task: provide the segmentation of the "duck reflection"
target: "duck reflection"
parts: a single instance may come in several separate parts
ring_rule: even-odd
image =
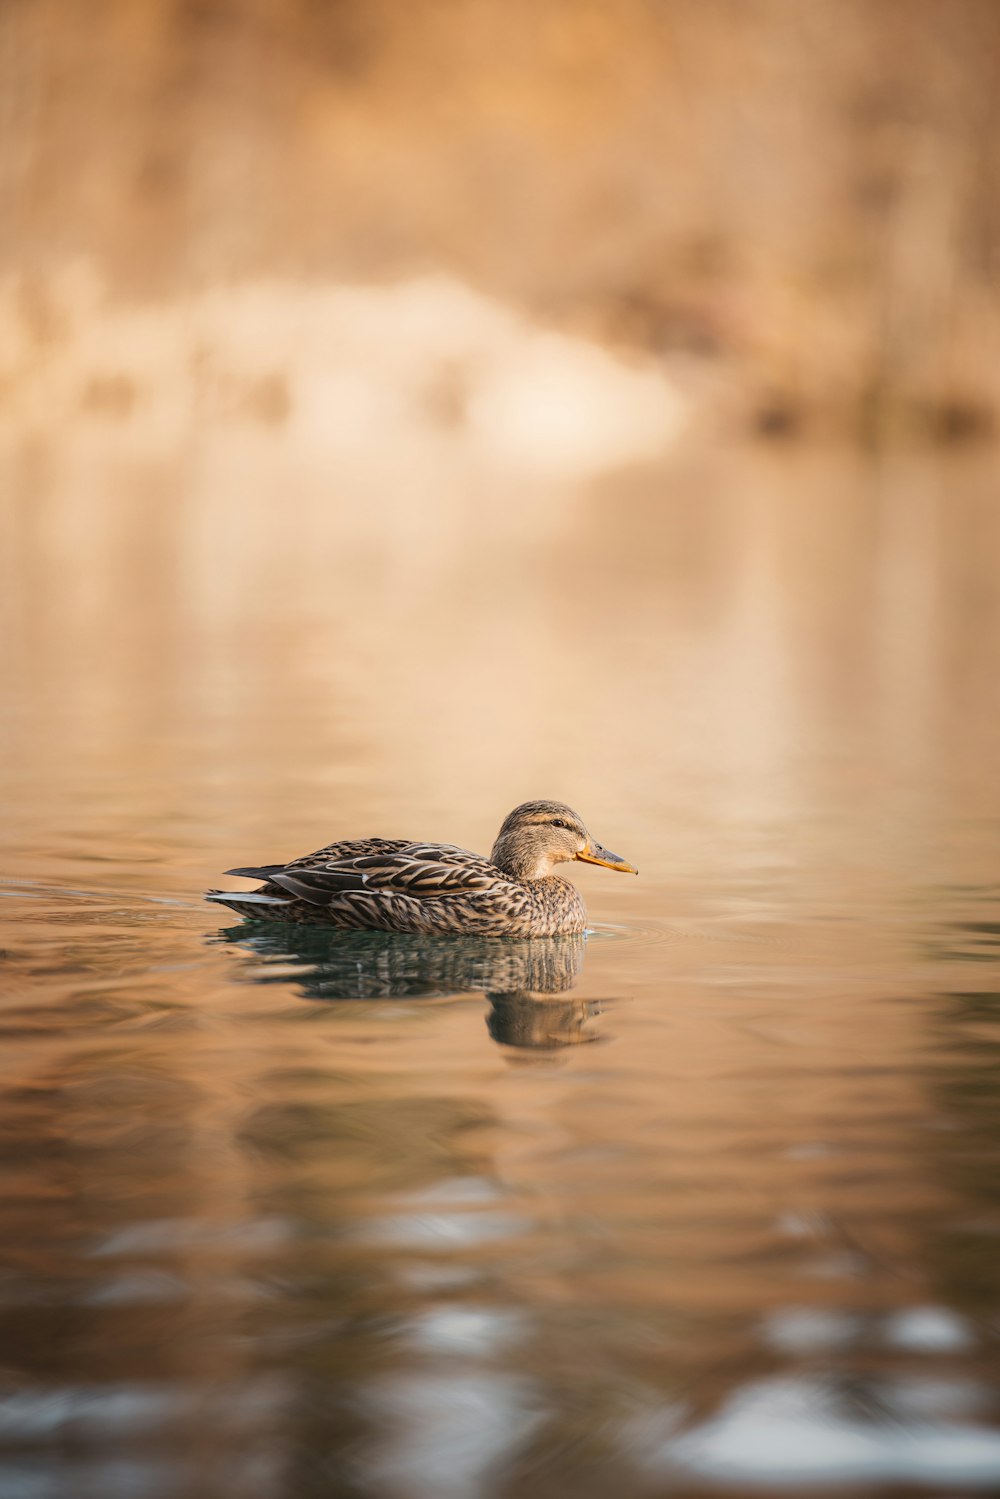
[[[364,931],[344,931],[274,922],[246,922],[220,931],[219,939],[263,959],[251,974],[255,982],[287,982],[292,976],[304,997],[321,1001],[390,998],[439,997],[481,991],[488,1002],[487,1031],[497,1043],[518,1048],[557,1049],[596,1040],[586,1023],[601,1011],[598,1001],[560,996],[573,988],[582,969],[586,947],[584,935],[525,939],[439,937]]]
[[[487,1019],[487,1028],[493,1040],[508,1046],[538,1050],[555,1049],[596,1041],[598,1036],[587,1029],[587,1021],[601,1013],[600,1002],[580,998],[555,1000],[522,991],[505,994],[486,994],[490,1009]]]

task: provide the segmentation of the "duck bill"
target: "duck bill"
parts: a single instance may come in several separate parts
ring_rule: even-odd
[[[607,867],[618,871],[638,874],[638,870],[633,865],[616,854],[609,851],[592,840],[586,848],[578,852],[575,856],[577,860]]]

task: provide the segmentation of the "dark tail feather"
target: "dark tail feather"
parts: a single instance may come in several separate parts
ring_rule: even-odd
[[[329,904],[332,896],[342,891],[363,890],[367,887],[367,877],[363,872],[348,870],[323,870],[297,869],[290,871],[283,871],[270,876],[271,882],[296,897],[317,905]]]
[[[224,872],[228,876],[235,876],[252,879],[267,880],[277,873],[283,870],[285,866],[281,863],[267,866],[234,868]]]

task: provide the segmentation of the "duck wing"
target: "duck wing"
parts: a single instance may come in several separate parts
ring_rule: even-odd
[[[331,903],[336,896],[352,890],[372,895],[405,895],[423,900],[439,896],[495,890],[510,883],[496,867],[483,858],[454,846],[437,844],[391,843],[387,840],[376,851],[342,853],[344,844],[278,869],[270,867],[264,878],[289,894],[319,906]]]
[[[339,840],[323,847],[313,853],[298,857],[277,868],[309,867],[327,862],[337,862],[367,855],[378,855],[398,852],[413,846],[413,840],[372,837],[360,839]]]
[[[285,862],[256,866],[242,866],[225,871],[226,875],[269,882],[276,875],[301,868],[306,869],[332,867],[360,856],[395,852],[411,846],[411,840],[397,839],[368,838],[355,840],[344,840],[328,845],[313,853]]]

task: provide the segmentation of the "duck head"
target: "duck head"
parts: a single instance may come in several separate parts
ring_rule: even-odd
[[[564,804],[547,801],[531,801],[518,806],[505,819],[491,853],[491,861],[507,875],[520,881],[538,880],[551,875],[556,864],[573,860],[602,865],[616,870],[638,874],[633,865],[600,845],[592,838],[578,814]]]

